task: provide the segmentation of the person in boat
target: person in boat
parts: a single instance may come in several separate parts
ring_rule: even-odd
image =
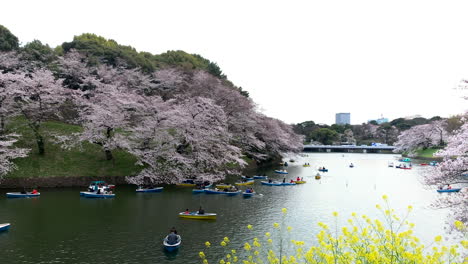
[[[271,183],[272,183],[272,179],[269,179],[268,182]]]
[[[303,177],[302,176],[300,180],[303,181]]]
[[[177,229],[176,231],[175,227],[173,227],[170,229],[170,233],[178,234],[177,233]]]
[[[294,183],[294,180],[292,179],[291,178],[290,183]]]
[[[283,183],[287,182],[286,181],[284,177],[283,179]]]
[[[450,184],[447,184],[447,190],[453,189],[452,188]]]
[[[190,214],[189,209],[187,208],[184,213],[185,214],[187,215]]]
[[[170,245],[175,245],[178,241],[178,237],[176,233],[172,232],[167,236],[167,243]]]
[[[205,213],[204,209],[202,209],[201,205],[198,211],[198,215],[199,213],[200,215]]]
[[[296,181],[301,181],[300,177],[298,177],[297,176]]]
[[[37,194],[38,193],[37,189],[33,189],[31,193],[32,194]]]

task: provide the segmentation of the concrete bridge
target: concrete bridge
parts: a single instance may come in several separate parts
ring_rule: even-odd
[[[304,152],[337,152],[360,153],[392,153],[395,148],[394,146],[380,145],[374,146],[360,145],[362,146],[350,145],[304,145]]]

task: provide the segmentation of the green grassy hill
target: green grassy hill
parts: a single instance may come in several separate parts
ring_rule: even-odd
[[[23,135],[17,143],[17,146],[31,149],[29,156],[25,158],[21,158],[14,161],[18,168],[7,175],[6,178],[35,177],[77,177],[81,176],[98,177],[108,176],[113,177],[126,176],[135,174],[141,170],[141,167],[135,165],[136,158],[130,154],[121,150],[113,151],[115,160],[111,161],[106,160],[104,153],[99,146],[88,143],[83,144],[83,149],[64,150],[58,145],[52,143],[50,135],[55,134],[65,135],[80,131],[81,127],[53,121],[46,122],[43,127],[46,140],[46,151],[45,155],[38,155],[38,151],[36,143],[31,130],[22,119],[16,119],[8,125],[10,130]]]

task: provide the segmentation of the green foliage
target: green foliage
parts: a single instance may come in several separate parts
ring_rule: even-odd
[[[147,53],[138,53],[133,47],[129,46],[119,45],[116,41],[109,39],[109,40],[91,33],[86,33],[78,36],[75,36],[72,42],[66,42],[61,45],[65,53],[73,49],[75,49],[87,55],[92,62],[92,58],[97,62],[103,62],[115,66],[119,65],[121,59],[130,68],[140,67],[146,71],[153,71],[156,67],[147,56]]]
[[[72,48],[87,55],[91,64],[104,63],[115,66],[124,64],[127,68],[134,68],[139,67],[147,72],[151,72],[159,68],[170,67],[179,67],[188,70],[202,69],[222,79],[226,78],[219,66],[214,62],[208,60],[197,54],[190,54],[180,50],[174,51],[168,51],[158,55],[154,55],[148,52],[137,52],[133,47],[118,44],[115,40],[109,39],[89,33],[85,33],[74,37],[73,41],[63,43],[60,49],[56,50],[57,54],[70,51]]]
[[[320,128],[318,129],[313,131],[310,136],[313,140],[318,141],[325,145],[329,145],[331,144],[338,139],[339,134],[335,131],[331,129],[327,128]]]
[[[433,121],[434,120],[438,120],[441,118],[437,116],[434,117],[430,119],[428,119],[421,117],[419,117],[411,119],[399,118],[395,119],[390,122],[390,125],[397,127],[400,131],[409,129],[410,128],[414,126],[425,124],[427,124]]]
[[[136,158],[123,150],[113,151],[115,161],[107,161],[101,148],[93,144],[85,143],[82,150],[78,149],[66,150],[62,149],[59,145],[52,143],[50,135],[54,134],[67,135],[81,131],[81,127],[58,122],[50,121],[44,123],[43,131],[49,135],[46,139],[46,147],[49,151],[44,155],[37,155],[37,144],[35,144],[34,136],[31,131],[27,128],[24,120],[19,118],[12,121],[8,126],[9,130],[23,135],[17,143],[18,146],[33,149],[28,157],[14,160],[14,163],[19,167],[6,176],[14,178],[23,177],[63,177],[86,176],[92,177],[105,176],[124,176],[133,175],[140,171],[141,167],[135,166]]]
[[[330,126],[330,130],[331,129],[335,131],[340,134],[344,133],[344,131],[348,129],[352,129],[352,126],[349,124],[343,124],[345,125],[338,124],[334,124]]]
[[[1,25],[0,26],[0,51],[10,51],[18,49],[19,45],[18,38],[14,35],[5,27]]]
[[[43,63],[47,65],[56,59],[56,55],[54,50],[47,45],[42,44],[41,41],[37,40],[32,40],[34,41],[28,43],[22,48],[22,52],[23,58],[24,59],[31,61],[35,61]]]

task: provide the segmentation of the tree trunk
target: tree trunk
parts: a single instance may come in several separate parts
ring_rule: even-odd
[[[39,155],[44,155],[45,153],[45,149],[44,140],[42,136],[42,135],[36,133],[36,139],[38,147]]]
[[[112,160],[113,158],[113,156],[111,150],[105,150],[106,160]]]

